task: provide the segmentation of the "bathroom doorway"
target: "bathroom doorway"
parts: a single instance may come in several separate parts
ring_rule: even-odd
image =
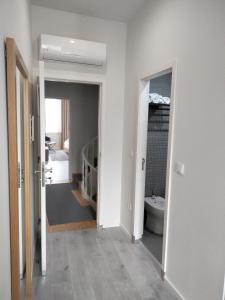
[[[140,81],[140,91],[138,117],[137,149],[136,156],[135,193],[133,224],[133,239],[141,241],[161,267],[164,275],[166,271],[166,256],[169,208],[170,194],[173,138],[174,100],[174,90],[175,82],[174,78],[175,68],[176,67],[172,66],[147,77]]]
[[[165,204],[166,182],[167,156],[169,130],[170,110],[172,72],[160,76],[150,80],[149,97],[147,135],[147,144],[145,170],[145,186],[144,209],[144,225],[142,241],[146,247],[161,265],[162,261],[163,233]]]

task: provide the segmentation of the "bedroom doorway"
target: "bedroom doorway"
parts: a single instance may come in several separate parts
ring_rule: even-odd
[[[99,86],[81,83],[49,81],[45,81],[45,136],[46,200],[47,228],[49,233],[67,230],[96,227],[97,190],[98,184],[97,178],[98,170],[98,116]]]
[[[50,234],[55,232],[91,228],[101,228],[103,223],[103,206],[104,200],[102,196],[102,179],[103,181],[102,168],[103,163],[102,146],[103,142],[102,135],[103,123],[102,110],[102,106],[105,101],[105,81],[103,77],[91,74],[82,74],[74,72],[63,72],[50,67],[46,67],[45,62],[39,60],[39,77],[37,83],[37,92],[38,104],[35,110],[37,115],[37,162],[36,171],[37,185],[39,197],[40,214],[40,239],[38,257],[41,262],[41,270],[42,276],[46,276],[47,270],[47,240]],[[73,182],[65,183],[69,187],[66,191],[62,189],[60,193],[55,190],[51,203],[56,204],[54,194],[62,201],[61,210],[57,209],[59,218],[63,215],[71,216],[71,211],[67,204],[68,200],[75,205],[79,202],[82,208],[91,207],[94,214],[92,220],[82,222],[70,220],[61,220],[54,223],[50,221],[47,199],[48,199],[47,190],[49,189],[62,187],[64,184],[52,184],[45,179],[51,176],[46,165],[45,140],[45,98],[60,99],[70,99],[70,122],[75,121],[83,122],[82,124],[93,134],[91,130],[95,130],[94,139],[89,135],[83,147],[78,147],[79,141],[88,136],[76,126],[70,126],[69,156],[70,156],[69,162],[75,163],[68,168]],[[72,107],[73,100],[78,98],[79,95],[82,96],[81,106],[75,110],[77,114],[74,114]],[[69,92],[79,85],[79,93],[73,98]],[[77,165],[76,160],[71,159],[73,149],[75,149],[75,157],[79,160]],[[80,134],[70,132],[72,128],[76,128]],[[56,205],[50,205],[50,211],[54,212]],[[92,117],[83,116],[83,112],[88,112]],[[93,116],[95,111],[95,125],[92,124]],[[87,90],[86,97],[84,93],[84,87]],[[90,104],[84,102],[89,99]],[[77,141],[71,141],[75,137]],[[78,189],[78,194],[74,195]]]
[[[47,169],[49,170],[47,179],[47,183],[53,184],[68,183],[72,180],[71,179],[69,173],[69,146],[70,124],[70,99],[63,99],[45,98],[45,145]]]

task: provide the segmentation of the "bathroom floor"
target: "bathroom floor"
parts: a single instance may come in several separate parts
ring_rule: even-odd
[[[163,237],[155,234],[151,232],[145,228],[144,231],[143,237],[142,238],[142,242],[144,245],[151,253],[157,260],[161,265],[162,261],[162,253]]]

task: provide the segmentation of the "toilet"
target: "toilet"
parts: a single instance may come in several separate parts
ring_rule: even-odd
[[[150,197],[145,197],[145,212],[147,216],[146,224],[145,225],[148,230],[154,233],[159,235],[163,235],[164,217],[165,204],[165,200],[163,197],[157,196],[152,196]]]

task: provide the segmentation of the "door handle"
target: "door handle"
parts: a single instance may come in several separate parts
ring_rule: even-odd
[[[43,171],[39,170],[35,170],[34,173],[35,174],[41,173]]]
[[[34,174],[39,174],[40,173],[41,174],[41,178],[40,179],[42,183],[42,187],[45,187],[45,172],[46,174],[45,167],[45,162],[42,162],[41,170],[36,170],[35,169]]]
[[[53,169],[51,168],[47,169],[49,168],[45,168],[45,173],[49,173],[48,172],[52,173],[53,171]],[[42,173],[42,171],[40,170],[36,170],[35,169],[34,174]]]
[[[144,170],[145,166],[145,160],[146,159],[142,158],[142,172]]]

